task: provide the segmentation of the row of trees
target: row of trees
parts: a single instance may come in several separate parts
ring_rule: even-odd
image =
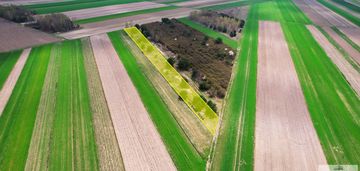
[[[9,5],[11,6],[0,6],[0,17],[14,22],[21,23],[35,21],[35,23],[31,25],[34,28],[44,31],[53,33],[54,32],[64,32],[72,30],[78,28],[79,26],[71,21],[70,18],[63,14],[52,14],[35,16],[35,13],[21,6]]]
[[[191,13],[189,18],[194,21],[198,22],[214,30],[225,33],[229,34],[231,37],[235,37],[238,31],[243,27],[244,23],[244,21],[237,18],[231,17],[227,15],[220,14],[214,11],[195,11]]]

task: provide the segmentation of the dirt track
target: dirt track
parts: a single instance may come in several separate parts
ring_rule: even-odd
[[[123,160],[126,170],[176,170],[176,169],[160,137],[140,98],[125,69],[118,57],[116,52],[106,34],[100,34],[102,35],[91,36],[91,41],[95,58],[97,64],[105,95],[107,101]]]
[[[150,2],[135,2],[137,3],[133,3],[116,5],[107,6],[95,8],[90,8],[65,12],[62,13],[66,15],[69,17],[73,20],[78,20],[82,19],[91,18],[108,15],[117,14],[135,11],[143,10],[147,9],[163,7],[167,6],[167,5]]]
[[[329,27],[325,27],[325,26],[321,28],[328,33],[332,39],[333,39],[340,45],[343,50],[349,54],[352,58],[353,59],[360,65],[360,52],[358,51],[354,48],[346,41],[333,30]]]
[[[20,75],[23,68],[24,67],[30,53],[31,49],[24,49],[22,53],[12,70],[3,86],[3,87],[0,91],[0,116],[1,116],[11,95],[13,90]]]
[[[358,95],[360,96],[360,73],[354,69],[354,68],[341,54],[327,39],[315,26],[309,25],[307,27],[310,32],[311,32],[313,36],[321,46],[327,54],[329,57],[342,73]]]
[[[25,48],[32,47],[38,45],[54,42],[62,40],[49,34],[41,32],[37,30],[21,26],[20,24],[14,23],[1,18],[0,19],[0,52],[10,51],[12,50]]]
[[[271,22],[260,22],[259,27],[258,67],[257,80],[256,111],[255,142],[255,162],[254,170],[317,170],[319,164],[325,164],[326,160],[324,155],[318,138],[312,123],[297,75],[289,50],[279,23]]]
[[[81,25],[82,29],[66,33],[60,34],[58,35],[67,39],[75,39],[90,36],[109,32],[122,29],[128,24],[134,25],[135,24],[142,24],[149,23],[157,21],[161,21],[161,18],[180,18],[185,17],[190,15],[190,12],[194,11],[193,9],[183,8],[178,8],[180,9],[169,10],[152,13],[147,14],[143,14],[132,16],[114,19],[98,22]]]

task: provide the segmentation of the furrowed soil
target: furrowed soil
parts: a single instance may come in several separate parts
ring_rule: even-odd
[[[168,83],[156,69],[153,65],[143,54],[131,40],[125,34],[121,34],[122,39],[126,42],[127,48],[131,50],[132,53],[136,59],[141,69],[148,79],[152,84],[155,88],[162,99],[168,107],[171,112],[176,119],[178,123],[184,131],[189,139],[195,147],[200,154],[205,158],[209,149],[212,138],[212,136],[208,130],[204,126],[192,112],[184,102],[180,100],[178,95],[172,88]]]
[[[94,53],[96,63],[98,67],[100,76],[104,90],[105,95],[114,126],[122,156],[125,168],[128,170],[145,170],[149,169],[158,170],[176,170],[176,169],[165,146],[162,141],[141,100],[124,67],[120,61],[112,45],[110,40],[106,34],[90,37]]]
[[[97,151],[99,162],[99,166],[100,170],[125,170],[120,151],[116,137],[115,131],[107,104],[98,70],[93,53],[91,46],[90,39],[86,38],[82,40],[82,45],[84,57],[85,68],[87,75],[88,86],[89,88],[90,102],[93,115],[93,121]]]
[[[259,27],[258,64],[257,78],[256,113],[254,170],[292,170],[317,170],[319,164],[326,164],[326,160],[310,117],[296,72],[280,24],[276,22],[260,21]]]

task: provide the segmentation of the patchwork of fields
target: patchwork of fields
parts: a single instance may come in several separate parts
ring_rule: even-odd
[[[39,14],[62,13],[73,19],[82,27],[71,32],[48,34],[0,19],[0,93],[0,170],[247,170],[316,170],[320,164],[342,164],[355,165],[360,163],[360,33],[358,7],[352,1],[330,0],[258,0],[252,1],[198,0],[156,0],[152,1],[134,0],[73,0],[69,1],[37,0],[26,1],[17,0],[11,3],[21,4]],[[229,72],[224,90],[225,96],[216,114],[206,98],[218,100],[206,91],[199,91],[201,86],[193,82],[194,66],[181,72],[176,70],[183,55],[197,56],[190,48],[198,45],[204,47],[204,54],[215,53],[221,58],[220,51],[236,50],[230,64],[211,70],[215,65],[208,65],[213,76],[225,70]],[[245,27],[236,31],[236,37],[229,38],[222,29],[212,26],[207,27],[188,18],[191,12],[199,10],[214,10],[224,14],[226,10],[244,10]],[[184,35],[189,46],[180,49],[187,53],[178,52],[151,33],[170,32],[164,37],[176,43],[182,43]],[[177,23],[189,28],[198,35],[189,34],[187,30],[175,29]],[[211,80],[205,76],[197,76],[200,81]],[[134,24],[147,24],[155,28],[140,26]],[[179,18],[177,21],[163,18]],[[170,30],[160,30],[166,26]],[[225,63],[224,59],[217,59]]]

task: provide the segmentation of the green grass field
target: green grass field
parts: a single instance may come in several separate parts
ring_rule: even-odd
[[[167,7],[162,7],[158,8],[148,9],[136,11],[124,13],[117,14],[111,15],[103,16],[92,18],[84,19],[80,20],[76,20],[75,23],[80,24],[84,24],[93,22],[97,22],[112,19],[126,17],[136,15],[150,13],[158,12],[168,10],[175,9],[178,7],[172,6],[165,6]]]
[[[214,136],[218,122],[218,116],[207,104],[200,96],[174,68],[168,63],[166,59],[157,48],[153,45],[151,43],[135,26],[130,28],[126,28],[125,31],[145,55],[158,70],[161,74],[168,82],[174,90],[184,101],[204,125],[210,132]]]
[[[180,170],[205,170],[206,159],[202,159],[195,149],[188,140],[186,136],[172,115],[167,108],[165,104],[157,93],[155,89],[147,79],[139,67],[135,58],[129,50],[119,32],[111,32],[109,36],[119,56],[139,94],[143,102],[153,121],[176,166]],[[121,34],[122,36],[127,35],[123,31]]]
[[[333,4],[330,3],[325,0],[316,0],[331,10],[342,16],[352,22],[358,26],[360,26],[360,18],[358,18],[355,16],[349,13],[338,7]]]
[[[237,41],[230,38],[223,34],[206,27],[198,23],[194,22],[187,18],[181,18],[177,20],[184,24],[189,26],[196,30],[197,30],[214,39],[219,38],[220,38],[224,41],[222,42],[235,50],[238,46]]]
[[[0,119],[0,170],[24,170],[25,164],[27,158],[28,150],[32,134],[38,106],[41,94],[50,54],[52,45],[47,45],[37,48],[33,48],[16,85],[5,109]]]
[[[301,84],[312,119],[327,159],[330,164],[349,164],[359,163],[360,159],[360,136],[359,127],[360,100],[337,68],[326,55],[307,29],[304,25],[312,23],[290,0],[279,0],[252,4],[248,18],[240,45],[241,50],[235,68],[235,74],[233,82],[227,98],[222,126],[223,128],[214,151],[213,150],[212,170],[231,170],[235,169],[246,170],[253,170],[254,117],[255,116],[257,44],[257,24],[259,20],[269,20],[281,22],[282,28],[284,32]]]
[[[38,14],[58,13],[61,12],[76,10],[88,8],[92,8],[106,6],[112,5],[123,4],[134,2],[140,2],[144,0],[100,0],[102,1],[95,0],[77,0],[75,1],[69,1],[54,3],[41,4],[31,5],[25,6],[26,8],[34,11]]]
[[[21,54],[22,51],[21,50],[19,51],[15,51],[3,53],[0,53],[0,90],[1,90],[8,77]]]
[[[92,125],[92,115],[89,98],[86,75],[84,65],[82,50],[82,46],[80,40],[62,42],[59,48],[54,48],[54,50],[57,55],[56,64],[59,65],[56,95],[54,124],[52,126],[52,141],[49,143],[51,151],[48,161],[50,170],[72,170],[73,167],[76,170],[98,170],[98,165],[94,133]]]
[[[239,46],[241,50],[236,59],[236,62],[233,69],[233,78],[226,97],[226,102],[219,135],[215,149],[212,153],[212,161],[211,170],[252,170],[253,150],[255,115],[255,107],[256,103],[255,99],[256,93],[257,54],[258,38],[258,22],[255,20],[248,20],[243,33]],[[257,18],[257,8],[252,5],[248,18],[251,19]]]

